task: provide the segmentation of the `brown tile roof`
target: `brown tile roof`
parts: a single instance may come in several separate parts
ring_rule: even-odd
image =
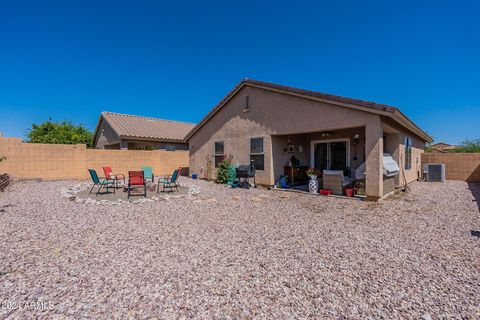
[[[459,147],[455,145],[451,145],[443,142],[437,142],[439,143],[432,144],[431,147],[437,149],[445,150],[449,150],[458,148]]]
[[[145,138],[158,140],[175,141],[184,141],[186,136],[193,128],[195,124],[191,123],[167,120],[155,118],[109,112],[102,112],[101,116],[112,128],[119,137],[126,138]]]
[[[191,138],[199,128],[203,126],[214,114],[222,108],[225,103],[239,91],[242,87],[247,86],[262,88],[268,90],[276,91],[288,94],[298,95],[306,98],[321,99],[348,106],[354,106],[361,107],[365,111],[380,113],[391,117],[401,124],[411,129],[427,141],[432,141],[431,137],[418,127],[413,122],[400,112],[398,108],[384,104],[377,103],[358,99],[350,98],[307,90],[266,82],[245,78],[238,83],[186,136],[187,140]]]

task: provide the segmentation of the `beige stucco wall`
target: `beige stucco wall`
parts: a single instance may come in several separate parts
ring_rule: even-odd
[[[0,162],[0,173],[6,172],[17,179],[40,179],[47,180],[76,179],[80,180],[89,179],[87,168],[96,169],[99,175],[103,176],[102,166],[111,166],[115,171],[127,174],[128,170],[140,170],[142,165],[149,165],[153,167],[155,174],[171,174],[178,166],[188,167],[189,160],[188,151],[166,151],[162,150],[148,151],[115,150],[87,149],[84,144],[72,145],[42,144],[22,143],[21,139],[11,138],[0,138],[0,156],[6,156],[7,160]]]
[[[271,161],[271,138],[263,126],[247,119],[233,116],[228,118],[226,122],[222,123],[219,117],[216,117],[204,127],[200,131],[190,142],[190,173],[201,173],[204,178],[207,168],[207,159],[211,159],[213,164],[214,142],[224,141],[224,154],[233,156],[233,161],[242,164],[249,164],[250,158],[250,138],[256,138],[263,137],[265,161],[264,164],[266,170],[257,170],[256,175],[256,182],[260,184],[270,184],[272,166]],[[232,111],[229,107],[225,113]],[[213,168],[213,174],[215,174],[215,169]]]
[[[391,128],[397,132],[386,134],[387,138],[387,150],[392,156],[394,160],[396,160],[400,167],[400,173],[395,178],[395,182],[396,186],[402,186],[406,183],[410,183],[416,180],[421,173],[422,167],[422,155],[424,152],[426,142],[419,137],[389,120],[385,119],[381,120]],[[412,162],[411,169],[405,169],[405,140],[407,137],[412,139]]]
[[[241,163],[248,163],[249,155],[249,138],[264,136],[265,170],[257,172],[257,182],[269,185],[274,184],[274,170],[277,174],[283,165],[280,160],[274,169],[271,148],[279,149],[278,144],[272,145],[272,140],[279,142],[276,137],[271,138],[271,135],[283,135],[303,133],[310,133],[347,128],[364,127],[374,125],[380,128],[380,119],[378,115],[336,106],[321,102],[250,87],[243,87],[225,106],[194,134],[190,141],[190,164],[192,172],[200,173],[201,169],[205,172],[207,159],[213,155],[215,141],[224,141],[226,154],[230,154]],[[245,106],[245,96],[249,96],[251,111],[246,113],[242,112]],[[381,138],[381,132],[376,132]],[[371,133],[371,139],[375,138]]]
[[[94,139],[94,148],[103,149],[107,147],[105,146],[111,145],[120,144],[120,139],[116,133],[115,133],[111,127],[106,121],[102,120],[97,131],[97,135]]]
[[[400,170],[399,180],[400,178],[400,185],[403,185],[402,180],[404,176],[407,184],[416,180],[421,175],[422,165],[421,159],[423,152],[424,154],[425,143],[418,138],[413,135],[403,132],[400,135],[400,145],[399,145],[401,161],[401,165],[405,168],[405,138],[409,136],[412,140],[412,162],[411,169],[407,170],[408,169]]]

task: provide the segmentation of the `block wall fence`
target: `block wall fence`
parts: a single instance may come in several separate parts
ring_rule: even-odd
[[[114,171],[126,174],[131,170],[140,170],[142,165],[152,165],[155,175],[171,174],[177,167],[189,167],[189,151],[169,151],[159,150],[151,151],[87,149],[85,144],[69,145],[24,143],[18,138],[0,138],[0,157],[4,155],[7,159],[0,163],[0,173],[6,172],[15,179],[31,179],[54,180],[70,179],[83,180],[90,179],[87,169],[96,169],[99,176],[103,176],[102,166],[111,166]]]
[[[439,163],[445,164],[446,178],[448,180],[460,180],[470,182],[480,182],[480,153],[422,153],[422,165],[426,164]]]

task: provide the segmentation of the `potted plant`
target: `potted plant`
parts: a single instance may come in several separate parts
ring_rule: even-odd
[[[309,177],[310,178],[309,185],[309,191],[312,193],[318,193],[319,186],[317,178],[319,173],[319,172],[317,169],[313,168],[309,168],[306,173]]]
[[[311,180],[317,180],[317,179],[319,172],[317,169],[314,168],[310,168],[306,171],[307,177],[308,175]]]

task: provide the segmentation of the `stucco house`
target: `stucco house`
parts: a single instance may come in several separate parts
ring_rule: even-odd
[[[457,146],[448,144],[443,142],[440,142],[430,145],[430,152],[437,153],[445,153],[450,152],[458,148]]]
[[[185,138],[195,125],[191,123],[159,119],[155,118],[109,112],[102,112],[99,118],[94,134],[93,147],[99,149],[118,149],[141,150],[154,150],[163,149],[172,151],[177,150],[188,150],[188,143]]]
[[[421,155],[427,142],[431,141],[430,137],[395,107],[376,103],[305,90],[248,79],[244,79],[213,108],[193,129],[186,137],[190,145],[190,172],[205,174],[208,160],[215,166],[227,155],[233,156],[233,161],[242,164],[247,164],[253,159],[257,170],[256,177],[257,184],[274,185],[279,177],[285,173],[286,167],[292,166],[292,158],[298,164],[323,170],[330,169],[345,170],[346,175],[353,177],[355,170],[365,162],[365,192],[368,198],[373,200],[381,198],[388,191],[384,189],[383,164],[383,153],[389,153],[400,166],[400,174],[395,177],[395,187],[413,181],[421,174]]]

